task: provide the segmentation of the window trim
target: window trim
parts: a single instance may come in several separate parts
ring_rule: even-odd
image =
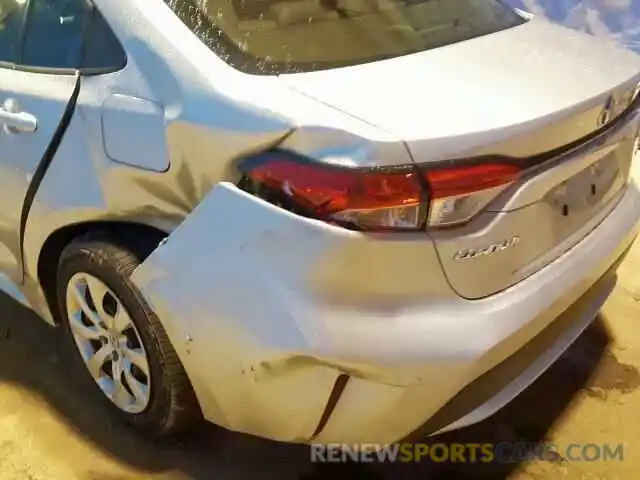
[[[20,33],[18,58],[17,62],[0,61],[0,69],[9,70],[20,72],[47,75],[72,76],[79,74],[83,77],[87,77],[105,75],[118,72],[124,70],[128,64],[128,54],[121,41],[112,30],[112,33],[120,45],[124,54],[123,59],[120,65],[111,67],[89,68],[71,68],[45,67],[25,65],[21,64],[26,39],[27,25],[31,11],[32,0],[27,0]],[[85,54],[90,31],[89,24],[94,21],[96,14],[102,15],[92,0],[84,0],[91,6],[91,10],[89,22],[85,25],[83,33],[83,40],[80,57],[83,59]]]

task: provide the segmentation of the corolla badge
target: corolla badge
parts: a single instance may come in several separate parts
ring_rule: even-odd
[[[514,247],[518,245],[520,241],[519,235],[515,235],[510,238],[493,244],[477,248],[462,249],[456,252],[453,258],[454,261],[460,261],[474,259],[480,257],[487,257]]]

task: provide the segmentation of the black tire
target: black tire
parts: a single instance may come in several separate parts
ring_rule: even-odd
[[[157,439],[176,436],[187,431],[201,420],[201,412],[195,395],[186,373],[161,323],[129,278],[133,271],[158,244],[149,241],[146,246],[139,238],[123,239],[110,238],[107,234],[94,234],[74,240],[64,249],[59,260],[57,276],[57,299],[67,336],[75,352],[78,368],[83,370],[87,380],[108,406],[114,414],[143,433]],[[138,332],[147,355],[151,384],[149,402],[144,410],[139,413],[127,413],[112,403],[93,380],[78,350],[70,330],[67,312],[66,289],[71,278],[78,273],[86,273],[98,278],[111,289],[126,309]]]

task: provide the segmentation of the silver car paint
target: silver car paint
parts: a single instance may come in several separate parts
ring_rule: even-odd
[[[537,19],[522,25],[472,40],[397,58],[348,68],[282,76],[283,81],[302,92],[395,134],[407,141],[414,158],[419,163],[487,154],[502,154],[518,157],[527,157],[568,144],[594,130],[605,101],[612,92],[620,101],[620,109],[625,107],[640,77],[640,56],[630,51],[615,47],[586,35]],[[486,92],[501,92],[497,96]]]
[[[17,71],[5,70],[0,77],[0,97],[3,102],[14,101],[18,111],[27,112],[37,118],[37,131],[32,133],[21,133],[10,131],[11,126],[4,123],[2,131],[2,153],[0,153],[0,176],[2,184],[0,191],[0,260],[0,269],[15,281],[22,283],[22,263],[19,251],[19,227],[22,203],[34,173],[50,142],[74,89],[76,82],[75,76],[61,77],[53,75],[40,75],[37,82],[32,82],[33,74]],[[21,85],[20,91],[15,90],[15,85]]]
[[[616,206],[616,200],[623,194],[628,181],[634,145],[640,123],[640,114],[636,113],[611,131],[564,155],[549,168],[536,172],[503,192],[488,206],[487,210],[463,227],[453,230],[432,231],[431,236],[434,241],[452,287],[465,298],[479,298],[495,293],[522,280],[553,261],[580,241],[600,223]],[[495,242],[500,242],[514,234],[521,236],[517,248],[502,251],[495,255],[476,258],[473,262],[457,262],[454,257],[460,249],[472,249]],[[564,216],[563,204],[572,212]],[[483,282],[478,281],[479,271],[483,272]],[[603,174],[597,175],[598,168],[602,169]]]
[[[521,349],[583,295],[625,250],[637,233],[640,192],[632,185],[600,228],[608,234],[589,236],[567,255],[506,291],[483,300],[467,301],[453,294],[440,270],[434,246],[418,237],[394,236],[381,241],[311,220],[304,220],[244,193],[231,184],[220,183],[155,253],[134,273],[133,279],[160,315],[193,382],[208,419],[229,428],[284,441],[310,441],[319,418],[318,395],[326,402],[339,373],[351,376],[329,422],[315,440],[322,442],[394,442],[422,424],[466,385]],[[506,403],[536,378],[554,355],[558,356],[594,317],[612,286],[610,281],[568,317],[569,327],[560,337],[553,336],[512,388],[492,400]]]
[[[277,143],[287,137],[287,147],[318,158],[332,156],[337,152],[366,164],[410,163],[411,159],[397,137],[294,92],[276,78],[245,75],[233,69],[209,51],[162,2],[148,3],[96,2],[129,53],[125,70],[112,74],[84,78],[76,113],[48,173],[39,189],[26,229],[24,250],[25,278],[21,289],[35,309],[49,322],[53,321],[38,279],[38,267],[43,246],[53,233],[67,226],[100,221],[140,222],[169,232],[185,218],[217,181],[228,179],[233,175],[233,162],[245,155]],[[132,166],[171,165],[161,176],[154,169],[132,168],[111,161],[104,148],[103,118],[111,114],[105,111],[118,95],[117,108],[122,108],[123,95],[130,98],[131,110],[142,101],[163,105],[166,128],[165,158],[149,159],[145,143],[159,142],[159,137],[147,131],[149,138],[139,143],[140,150],[136,152],[129,146],[127,155]],[[9,262],[20,256],[15,244],[3,244]],[[43,79],[31,73],[28,81],[38,87]],[[63,83],[71,78],[58,76],[53,81]],[[19,166],[20,175],[30,175],[28,169]],[[178,53],[176,46],[189,55]],[[10,276],[15,283],[20,277]]]
[[[640,203],[636,187],[628,184],[602,226],[608,234],[588,236],[569,254],[502,293],[471,303],[452,292],[433,243],[424,233],[373,238],[297,217],[240,192],[232,184],[234,162],[244,155],[280,143],[320,160],[360,165],[405,164],[412,161],[398,128],[380,127],[373,122],[316,101],[290,87],[289,80],[240,74],[215,56],[160,2],[95,0],[129,53],[126,69],[109,75],[83,78],[76,114],[38,191],[27,224],[23,253],[19,252],[11,228],[1,238],[2,264],[37,312],[53,323],[39,279],[43,248],[54,233],[71,225],[100,221],[134,222],[153,226],[170,234],[168,241],[145,261],[133,278],[161,318],[193,382],[206,418],[229,428],[287,441],[310,441],[339,373],[353,377],[328,423],[316,438],[322,441],[391,441],[418,426],[468,383],[517,351],[580,297],[624,250],[636,233]],[[166,129],[164,158],[149,158],[143,143],[116,148],[118,163],[109,158],[103,120],[142,104],[162,105]],[[51,87],[41,75],[30,74],[29,87],[60,96],[61,102],[38,113],[43,119],[56,118],[72,77],[55,77]],[[601,306],[595,300],[570,335],[554,347],[562,351]],[[35,167],[23,161],[11,165],[22,186]],[[617,66],[611,81],[616,86],[626,68]],[[594,60],[610,66],[609,49]],[[24,279],[16,268],[21,254],[25,260]],[[532,381],[538,371],[523,376],[522,388]],[[148,142],[160,141],[151,131],[145,130]],[[363,105],[376,96],[359,95]],[[8,187],[2,170],[0,191]]]

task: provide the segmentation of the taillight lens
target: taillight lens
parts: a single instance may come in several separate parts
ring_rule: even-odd
[[[428,225],[432,227],[443,227],[456,225],[467,222],[477,214],[507,186],[517,180],[520,174],[520,168],[514,165],[494,163],[488,163],[469,166],[461,166],[448,169],[442,169],[426,170],[425,178],[430,188],[430,204]]]
[[[285,203],[291,202],[298,208],[314,217],[339,223],[348,223],[363,229],[392,229],[417,228],[423,223],[424,214],[423,195],[418,172],[413,165],[390,170],[345,168],[300,161],[283,157],[268,157],[260,162],[250,162],[245,165],[245,173],[249,179],[273,192]]]
[[[347,168],[305,161],[287,153],[275,153],[249,159],[240,165],[244,176],[241,183],[246,189],[286,208],[333,223],[350,225],[364,230],[415,229],[422,228],[426,222],[431,227],[450,226],[466,222],[476,214],[507,185],[517,178],[520,169],[512,165],[487,164],[439,169],[422,169],[414,164],[391,168]]]

